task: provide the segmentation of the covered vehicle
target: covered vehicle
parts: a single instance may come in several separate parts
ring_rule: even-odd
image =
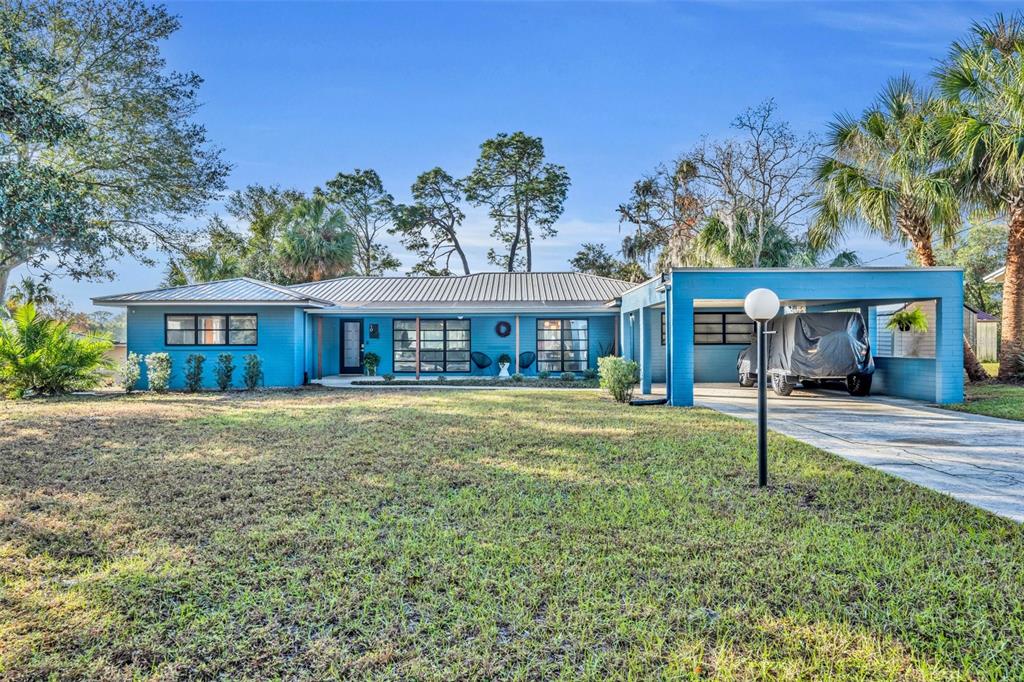
[[[817,312],[780,315],[767,323],[768,341],[768,372],[774,392],[780,395],[789,395],[798,381],[807,386],[830,381],[842,381],[851,395],[862,396],[869,395],[874,365],[868,341],[866,325],[860,312]],[[740,352],[737,362],[739,382],[742,386],[753,386],[757,378],[756,343]]]

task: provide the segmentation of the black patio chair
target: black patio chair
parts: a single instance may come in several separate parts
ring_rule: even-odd
[[[519,366],[520,370],[524,370],[532,366],[536,359],[536,353],[528,351],[520,353],[519,358]]]
[[[480,369],[484,369],[491,366],[493,363],[492,359],[484,353],[476,352],[471,352],[471,358],[474,364]]]

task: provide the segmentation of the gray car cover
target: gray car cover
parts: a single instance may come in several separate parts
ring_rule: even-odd
[[[870,374],[874,372],[874,365],[869,346],[866,326],[860,312],[826,312],[822,313],[802,313],[782,315],[768,322],[767,329],[776,332],[768,336],[769,351],[768,358],[769,371],[811,379],[844,378],[852,374]],[[739,371],[751,374],[756,373],[756,345],[752,345],[741,352],[737,363]]]

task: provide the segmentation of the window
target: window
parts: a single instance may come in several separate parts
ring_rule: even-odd
[[[234,315],[190,314],[184,315],[168,313],[165,317],[165,345],[257,345],[257,314]]]
[[[701,345],[746,344],[752,343],[754,336],[754,323],[743,313],[694,313],[694,344]]]
[[[665,312],[661,312],[660,316],[661,334],[660,332],[661,345],[664,346],[666,345],[666,316]]]
[[[419,371],[432,373],[447,372],[470,372],[470,320],[450,320],[420,319],[420,329],[419,350]],[[396,319],[393,323],[393,368],[395,372],[416,372],[416,351],[417,347],[416,328],[416,320]]]
[[[588,321],[584,319],[537,319],[537,366],[539,372],[574,372],[586,370],[589,366],[588,349]]]

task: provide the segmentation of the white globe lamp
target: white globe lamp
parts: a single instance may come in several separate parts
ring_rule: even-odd
[[[750,292],[746,297],[744,303],[744,310],[748,317],[756,321],[766,321],[774,318],[777,314],[780,308],[780,302],[778,297],[772,290],[765,288],[759,288]]]

